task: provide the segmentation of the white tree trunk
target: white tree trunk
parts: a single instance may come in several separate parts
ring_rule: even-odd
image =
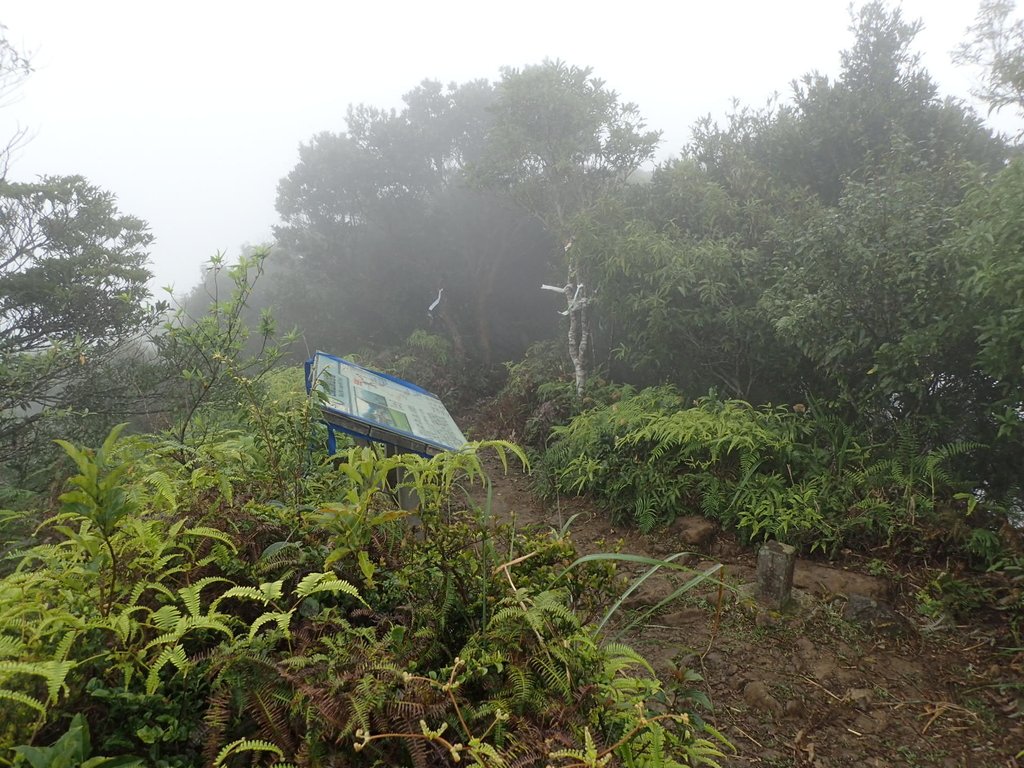
[[[585,285],[578,282],[580,277],[578,267],[574,260],[570,260],[568,279],[564,292],[566,297],[569,320],[568,345],[569,355],[574,367],[575,386],[577,397],[582,398],[588,377],[586,358],[591,334],[591,326],[589,308],[590,301]]]

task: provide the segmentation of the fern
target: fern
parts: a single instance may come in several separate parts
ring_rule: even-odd
[[[46,686],[48,703],[55,703],[62,688],[68,673],[76,666],[74,661],[58,661],[30,662],[7,660],[0,660],[0,676],[7,677],[13,675],[27,675],[42,678]]]
[[[235,754],[247,752],[258,752],[273,753],[280,760],[284,759],[284,751],[274,743],[264,740],[243,738],[234,741],[222,748],[216,757],[213,764],[215,768],[222,766],[229,757]]]
[[[0,687],[0,700],[10,701],[34,709],[42,715],[45,715],[47,711],[46,705],[39,699],[22,692]]]
[[[658,510],[652,498],[645,493],[642,493],[636,497],[634,515],[633,515],[636,526],[642,533],[650,533],[659,521]]]
[[[14,658],[19,656],[25,647],[25,643],[22,639],[10,636],[0,635],[0,660],[8,658]]]
[[[360,595],[357,588],[348,582],[337,578],[333,573],[329,572],[309,573],[300,581],[295,590],[297,597],[304,598],[322,592],[340,592],[352,596],[365,605],[365,601]]]
[[[185,654],[184,648],[180,645],[165,647],[150,667],[146,682],[146,691],[149,696],[155,694],[160,685],[160,673],[163,667],[168,663],[172,664],[178,671],[184,675],[190,666]]]

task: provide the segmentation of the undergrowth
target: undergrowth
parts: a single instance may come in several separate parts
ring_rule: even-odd
[[[882,546],[924,559],[957,550],[991,563],[1001,550],[983,506],[952,468],[954,461],[978,446],[961,442],[926,449],[912,428],[902,428],[893,441],[879,446],[841,420],[829,417],[824,408],[752,406],[744,402],[707,397],[688,403],[672,388],[652,388],[637,392],[625,389],[619,401],[589,409],[553,431],[546,451],[538,464],[541,490],[546,493],[592,494],[620,522],[631,522],[646,533],[682,515],[703,514],[753,542],[771,538],[833,555],[841,546],[865,549]]]
[[[6,713],[0,732],[1,764],[193,766],[450,765],[457,761],[482,766],[713,765],[725,744],[696,714],[665,709],[665,693],[646,661],[626,646],[606,641],[592,623],[612,598],[610,572],[597,566],[569,567],[576,557],[565,537],[527,535],[496,523],[462,491],[470,484],[486,482],[479,454],[495,450],[503,461],[526,461],[517,446],[495,440],[429,459],[413,456],[388,457],[370,448],[352,448],[333,458],[317,450],[316,404],[282,389],[279,380],[251,381],[238,374],[234,383],[244,402],[228,426],[203,431],[201,440],[182,442],[180,429],[164,435],[126,435],[118,427],[98,449],[62,444],[76,468],[56,509],[4,513],[7,520],[45,518],[31,540],[11,539],[0,585],[0,701]],[[383,481],[399,465],[422,504],[415,529]]]

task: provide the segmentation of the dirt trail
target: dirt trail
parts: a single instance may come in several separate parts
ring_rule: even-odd
[[[912,615],[889,580],[841,568],[836,564],[798,560],[795,576],[797,607],[781,615],[761,608],[743,587],[754,581],[754,554],[701,518],[689,518],[651,536],[617,528],[587,501],[573,497],[548,505],[533,492],[529,478],[514,470],[505,476],[496,460],[489,465],[493,486],[493,514],[522,527],[561,528],[571,517],[570,535],[580,554],[611,550],[621,540],[621,551],[658,557],[681,551],[693,552],[690,562],[696,569],[721,564],[718,575],[728,588],[707,584],[686,593],[624,635],[624,639],[646,655],[664,680],[679,679],[686,668],[701,674],[703,681],[686,685],[703,691],[713,706],[701,715],[726,735],[738,751],[723,762],[724,766],[926,766],[983,768],[1018,765],[1013,756],[1024,747],[1024,731],[1018,698],[1024,678],[1024,655],[1002,653],[985,627],[949,627],[931,631]],[[638,615],[668,595],[687,577],[658,573],[626,600],[623,616]],[[639,572],[622,567],[627,576]]]

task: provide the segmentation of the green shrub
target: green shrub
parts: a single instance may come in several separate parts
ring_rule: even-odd
[[[619,521],[629,521],[646,533],[683,515],[700,513],[738,531],[745,540],[779,539],[805,548],[834,552],[841,546],[867,547],[884,545],[925,557],[956,550],[992,558],[993,544],[968,481],[955,475],[954,460],[978,447],[970,443],[956,443],[925,450],[908,425],[891,444],[873,445],[852,427],[829,414],[824,405],[756,408],[740,401],[704,397],[687,406],[672,388],[654,388],[635,392],[623,389],[621,400],[583,412],[564,427],[556,427],[538,467],[544,480],[540,486],[549,493],[592,494]]]

